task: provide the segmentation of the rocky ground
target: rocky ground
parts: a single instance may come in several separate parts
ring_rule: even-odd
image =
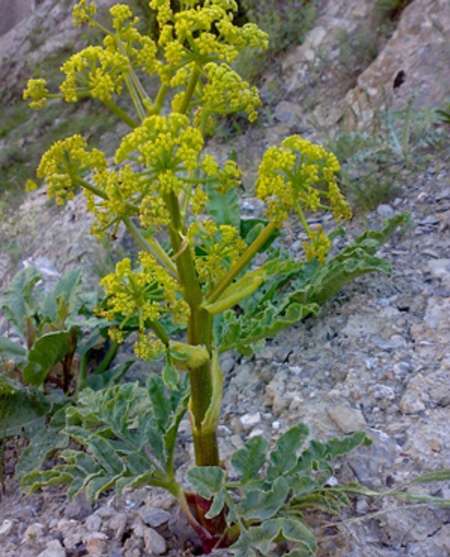
[[[373,440],[372,447],[359,450],[337,467],[336,481],[356,480],[380,490],[408,481],[423,471],[450,466],[450,158],[448,141],[437,150],[428,148],[420,165],[400,164],[396,178],[400,188],[396,197],[350,223],[350,237],[367,227],[379,227],[384,219],[405,210],[411,214],[411,226],[394,237],[382,251],[393,267],[390,275],[374,275],[360,279],[323,308],[319,316],[283,333],[250,360],[227,354],[222,361],[227,380],[220,440],[225,459],[251,435],[276,436],[290,425],[303,420],[318,438],[365,429]],[[343,27],[351,44],[360,39],[373,15],[374,1],[324,2],[323,12],[303,45],[290,50],[282,59],[276,73],[269,70],[263,78],[263,92],[269,104],[260,126],[209,147],[219,153],[235,149],[243,156],[250,178],[259,152],[288,133],[299,132],[319,139],[344,127],[373,123],[384,102],[393,107],[404,106],[413,96],[418,107],[431,106],[450,93],[444,51],[450,37],[450,18],[447,1],[414,0],[402,15],[392,36],[377,37],[373,62],[361,53],[350,61],[342,56],[342,37],[334,31]],[[69,503],[59,490],[31,496],[20,495],[11,475],[14,458],[11,451],[8,461],[6,491],[0,502],[0,553],[5,557],[141,557],[153,555],[186,556],[198,554],[191,536],[169,497],[153,489],[140,490],[121,498],[106,497],[93,507],[81,498]],[[445,557],[450,555],[450,512],[419,506],[407,510],[391,499],[357,500],[339,530],[321,532],[321,557]],[[0,283],[6,283],[15,269],[27,258],[51,274],[81,263],[86,270],[108,255],[90,238],[82,200],[77,198],[62,211],[50,206],[41,190],[31,195],[12,217],[0,223],[0,237],[5,248],[0,251]],[[301,251],[301,236],[293,224],[283,241],[293,253]],[[429,486],[426,492],[450,498],[450,484]],[[391,88],[399,70],[405,71],[407,88]],[[191,450],[188,423],[181,426],[185,454]],[[257,205],[250,196],[242,203],[246,212],[258,211]],[[101,269],[86,274],[93,281]],[[15,75],[24,70],[13,64]],[[16,28],[13,40],[21,39]]]

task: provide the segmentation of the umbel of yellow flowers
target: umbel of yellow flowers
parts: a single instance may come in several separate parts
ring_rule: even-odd
[[[120,316],[121,323],[112,333],[119,341],[122,327],[132,315],[138,314],[140,334],[135,347],[138,357],[149,358],[164,350],[164,338],[147,329],[167,313],[178,321],[187,322],[201,299],[215,299],[235,277],[231,268],[249,249],[236,226],[219,224],[205,214],[211,191],[225,193],[241,183],[241,172],[235,161],[229,160],[222,163],[203,151],[206,137],[211,133],[218,118],[235,113],[246,113],[250,121],[255,120],[261,103],[258,91],[241,78],[231,66],[244,48],[266,49],[268,45],[268,36],[254,24],[236,25],[234,20],[238,7],[235,0],[180,0],[180,10],[174,13],[170,0],[150,0],[149,7],[156,11],[159,32],[156,40],[142,33],[139,21],[127,4],[117,4],[110,9],[111,27],[107,28],[96,20],[96,6],[93,0],[79,0],[73,11],[74,24],[91,26],[104,34],[101,45],[87,47],[70,57],[61,67],[63,78],[58,92],[50,92],[44,79],[31,79],[23,95],[33,109],[42,109],[55,98],[71,103],[90,98],[102,103],[130,128],[110,161],[102,151],[89,146],[82,136],[76,135],[57,142],[44,154],[37,170],[37,178],[46,184],[49,194],[59,205],[72,198],[81,187],[85,192],[88,208],[95,216],[93,233],[99,235],[123,223],[140,246],[139,267],[133,271],[129,258],[121,261],[114,272],[103,279],[102,283],[108,295],[108,305],[104,315],[112,320]],[[310,238],[304,245],[307,259],[324,260],[332,244],[322,228],[310,228],[304,214],[329,209],[337,220],[350,218],[350,210],[337,185],[338,161],[333,154],[299,136],[292,136],[266,151],[260,163],[255,193],[266,205],[266,217],[273,228],[280,228],[289,215],[296,214]],[[154,234],[161,229],[167,230],[173,248],[168,252],[163,249]],[[147,76],[159,77],[160,87],[153,97],[149,95],[145,86]],[[30,181],[26,187],[32,189],[36,184]]]

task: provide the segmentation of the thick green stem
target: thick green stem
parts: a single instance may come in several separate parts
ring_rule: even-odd
[[[173,249],[176,254],[176,262],[180,281],[183,286],[185,298],[190,307],[190,317],[188,327],[188,343],[192,345],[205,345],[211,354],[212,336],[212,320],[210,315],[201,308],[203,296],[189,245],[184,244],[184,229],[178,199],[173,193],[166,196],[165,200],[171,216],[172,225],[170,231],[170,236]],[[219,464],[219,457],[216,431],[205,429],[203,422],[212,400],[212,384],[211,361],[198,368],[190,370],[191,398],[190,405],[196,464],[202,466],[215,466]]]

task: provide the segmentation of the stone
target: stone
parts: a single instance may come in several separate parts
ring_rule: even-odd
[[[66,551],[58,540],[52,540],[47,543],[47,548],[36,556],[38,557],[66,557]]]
[[[9,0],[0,0],[0,36],[3,35],[13,28],[22,20],[30,15],[35,6],[35,0],[15,0],[12,2]]]
[[[101,517],[96,514],[91,514],[85,521],[85,525],[88,531],[94,532],[97,531],[101,529],[102,521]]]
[[[157,508],[149,507],[145,507],[138,510],[138,512],[142,519],[144,523],[153,528],[157,528],[165,524],[169,521],[171,517],[170,513],[164,510]]]
[[[0,527],[0,537],[5,537],[9,535],[12,531],[14,527],[14,521],[10,519],[5,519],[2,523]]]
[[[380,204],[377,209],[377,213],[380,217],[385,218],[385,219],[390,218],[394,215],[395,211],[394,210],[390,205],[386,204]]]
[[[144,533],[144,542],[146,551],[150,552],[151,555],[163,555],[167,550],[167,545],[165,540],[157,531],[152,528],[145,528]]]
[[[83,520],[92,510],[92,506],[83,494],[81,494],[76,496],[73,500],[68,501],[67,505],[64,510],[64,516],[68,519]]]
[[[57,522],[56,527],[56,531],[62,534],[63,537],[64,547],[69,550],[74,550],[82,541],[85,533],[84,528],[81,523],[75,520],[71,519],[62,519]]]
[[[364,485],[378,487],[386,487],[385,477],[391,473],[393,466],[402,450],[393,438],[382,431],[375,429],[369,429],[367,432],[368,437],[372,440],[372,444],[368,447],[364,446],[357,449],[351,453],[346,457],[346,461],[356,476],[357,480]]]
[[[101,532],[92,532],[86,536],[85,541],[86,547],[89,557],[101,557],[105,556],[106,551],[107,547],[108,536]]]
[[[447,467],[450,460],[450,407],[436,408],[432,412],[421,414],[421,419],[410,424],[406,432],[407,436],[406,442],[402,448],[404,453],[426,469],[430,469],[430,463],[433,463],[433,467],[437,467],[442,466]]]
[[[425,372],[419,373],[410,380],[400,403],[400,408],[403,413],[413,413],[424,410],[427,403],[437,406],[446,406],[450,405],[450,362],[445,361],[439,369],[433,372],[425,374]]]
[[[39,523],[34,523],[27,527],[24,533],[23,539],[23,543],[28,543],[32,544],[39,540],[43,537],[45,529],[43,524]]]
[[[125,532],[128,520],[128,517],[126,513],[117,513],[110,518],[108,525],[110,530],[114,531],[114,537],[119,540],[122,539],[124,532]]]
[[[439,106],[447,98],[450,87],[450,73],[448,69],[450,62],[450,53],[448,46],[450,39],[450,11],[448,7],[448,0],[415,0],[403,9],[396,31],[373,63],[358,77],[357,86],[348,92],[344,100],[343,117],[344,123],[350,128],[365,128],[374,123],[376,115],[387,108],[402,109],[411,104],[413,111],[422,108]],[[403,82],[398,88],[393,86],[400,71],[404,77]]]
[[[446,287],[450,288],[450,259],[444,258],[440,258],[438,259],[434,259],[428,262],[427,268],[431,275],[436,278],[441,280]]]
[[[260,412],[258,412],[251,414],[252,413],[244,414],[244,415],[240,417],[240,421],[244,430],[246,431],[250,430],[256,426],[261,423],[261,416]]]
[[[280,101],[275,108],[274,115],[275,119],[282,123],[290,126],[291,127],[298,126],[301,121],[302,115],[305,111],[300,106],[294,103],[287,101]]]
[[[450,298],[443,298],[431,297],[428,302],[424,318],[424,322],[429,328],[440,331],[450,331]]]
[[[365,418],[360,410],[352,408],[345,404],[338,404],[334,405],[327,406],[327,413],[330,418],[344,434],[352,433],[360,430],[364,430],[367,426]]]
[[[400,409],[403,414],[414,414],[419,413],[425,410],[426,406],[416,393],[411,391],[407,391],[402,397],[400,403]]]

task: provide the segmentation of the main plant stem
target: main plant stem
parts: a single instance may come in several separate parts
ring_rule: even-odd
[[[190,308],[190,316],[188,326],[188,343],[192,345],[205,345],[211,355],[212,347],[212,317],[201,307],[203,296],[189,245],[184,242],[185,232],[178,200],[174,193],[167,195],[165,200],[171,216],[172,225],[170,229],[170,238],[175,257],[179,279],[184,291],[184,297]],[[207,411],[211,404],[213,392],[212,381],[211,361],[198,368],[189,370],[191,390],[190,407],[196,465],[201,466],[216,466],[220,463],[216,431],[207,427],[203,423]]]

